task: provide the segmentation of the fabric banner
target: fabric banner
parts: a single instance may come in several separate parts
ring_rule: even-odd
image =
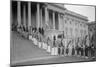
[[[41,48],[41,42],[38,42],[39,46],[38,44],[39,48]]]
[[[54,47],[52,48],[51,49],[51,55],[58,55],[58,47]]]
[[[43,46],[43,49],[45,49],[45,43],[43,41],[43,45],[42,43]]]
[[[51,48],[51,55],[54,55],[55,51],[54,53],[54,48]]]
[[[58,55],[58,47],[55,47],[54,50],[55,54],[53,55]]]
[[[35,38],[33,36],[32,40],[34,43],[35,39],[34,41]]]
[[[51,52],[51,47],[49,46],[47,46],[47,52]]]
[[[35,38],[32,38],[33,43],[35,46]]]
[[[37,42],[36,38],[35,40],[34,38],[34,44],[37,45],[38,45]]]
[[[47,49],[47,44],[45,42],[44,45],[45,49]]]
[[[29,35],[29,40],[32,40],[32,35]]]

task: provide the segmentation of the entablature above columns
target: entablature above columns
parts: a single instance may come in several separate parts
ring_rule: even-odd
[[[46,6],[48,10],[52,10],[52,11],[60,13],[65,14],[65,9],[62,9],[55,6],[51,4],[46,4],[45,8]]]

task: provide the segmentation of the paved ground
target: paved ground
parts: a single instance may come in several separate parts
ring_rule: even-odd
[[[91,61],[91,59],[87,59],[76,57],[71,57],[68,56],[64,57],[58,57],[46,58],[39,60],[34,60],[36,61],[32,60],[28,61],[15,64],[18,65],[19,67],[19,65],[23,66],[24,65],[35,65],[48,64],[52,64],[65,63],[70,63],[75,62],[73,63],[80,62],[84,62]]]
[[[47,63],[45,64],[51,63],[55,63],[70,62],[74,62],[78,61],[76,62],[83,61],[89,61],[92,59],[87,59],[79,57],[72,57],[66,56],[66,57],[52,56],[43,49],[41,49],[36,46],[31,42],[33,41],[30,41],[21,37],[20,36],[18,33],[12,32],[11,39],[12,37],[11,44],[11,63],[14,64],[19,65],[23,65],[38,64],[42,64]]]

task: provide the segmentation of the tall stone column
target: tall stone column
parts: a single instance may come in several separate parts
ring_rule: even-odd
[[[55,12],[53,12],[53,29],[55,29]]]
[[[26,27],[26,8],[24,4],[23,9],[23,22],[25,29]]]
[[[31,21],[31,2],[28,2],[28,28],[30,31]]]
[[[41,4],[37,3],[37,28],[39,28],[40,24],[40,5]]]
[[[58,25],[59,23],[58,27],[59,25],[59,31],[60,29],[60,14],[58,12]]]
[[[50,22],[49,17],[49,10],[47,10],[47,20],[49,28],[50,30],[50,23],[49,20]]]
[[[45,24],[48,25],[48,14],[47,7],[45,7]]]
[[[40,27],[42,28],[43,27],[42,20],[42,7],[41,10],[41,20]]]
[[[64,15],[62,15],[62,26],[63,24],[62,29],[64,32]]]
[[[18,5],[17,10],[18,13],[17,14],[18,26],[18,28],[21,24],[21,4],[19,0],[17,4],[18,4],[17,7]]]

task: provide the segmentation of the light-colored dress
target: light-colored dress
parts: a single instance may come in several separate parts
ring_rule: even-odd
[[[69,47],[69,51],[68,55],[71,56],[72,54],[72,45],[70,43]]]

